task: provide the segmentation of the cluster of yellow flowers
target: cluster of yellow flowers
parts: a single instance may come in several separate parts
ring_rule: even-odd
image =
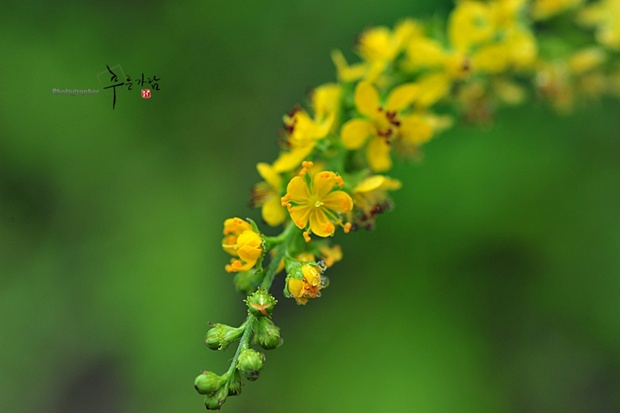
[[[349,64],[341,52],[333,51],[332,56],[337,72],[338,82],[321,85],[311,92],[308,110],[297,107],[284,116],[283,141],[279,156],[272,164],[260,163],[256,167],[263,181],[255,185],[252,192],[252,205],[261,208],[263,222],[270,226],[284,228],[279,236],[266,236],[254,221],[232,218],[225,220],[223,249],[233,257],[225,269],[234,274],[235,287],[247,296],[248,319],[238,328],[217,324],[207,333],[207,346],[218,350],[225,349],[231,341],[241,340],[229,372],[221,376],[205,371],[196,380],[196,390],[206,395],[205,403],[208,409],[220,408],[227,396],[240,393],[241,376],[255,380],[265,357],[249,347],[250,338],[267,350],[281,345],[279,330],[270,319],[276,300],[268,292],[276,274],[286,272],[284,295],[302,305],[319,296],[328,283],[324,271],[342,257],[341,248],[329,242],[339,226],[346,233],[360,228],[373,229],[377,215],[391,208],[389,192],[401,188],[401,182],[384,174],[392,168],[394,157],[415,158],[423,145],[440,132],[452,126],[455,118],[471,122],[488,122],[497,106],[524,102],[528,96],[549,101],[557,110],[568,111],[579,101],[609,94],[620,95],[620,71],[614,54],[620,49],[620,0],[601,0],[585,4],[584,0],[501,0],[479,1],[458,1],[445,26],[407,19],[393,27],[372,27],[360,35],[356,49],[361,61]]]

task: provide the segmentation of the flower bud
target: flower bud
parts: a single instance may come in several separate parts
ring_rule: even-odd
[[[228,387],[229,386],[225,385],[216,392],[210,395],[205,396],[204,402],[207,410],[219,410],[226,400],[228,393]]]
[[[246,299],[246,305],[247,303],[249,313],[260,318],[267,316],[271,316],[272,313],[277,300],[264,289],[259,289],[256,291]]]
[[[225,378],[218,375],[213,372],[205,371],[195,378],[194,386],[199,393],[205,395],[212,394],[218,391],[226,381]]]
[[[250,270],[236,273],[233,279],[234,286],[237,291],[244,294],[248,294],[253,291],[259,286],[263,279],[264,273],[262,270]]]
[[[286,286],[284,290],[285,297],[290,298],[294,298],[298,304],[306,304],[309,298],[315,298],[320,297],[320,290],[328,285],[328,279],[322,275],[325,268],[324,264],[320,265],[315,262],[304,262],[288,261],[286,264],[287,275],[286,280]]]
[[[239,395],[241,393],[242,387],[244,383],[243,382],[240,374],[238,370],[235,370],[232,378],[229,382],[228,391],[228,395],[231,396]]]
[[[236,328],[223,324],[215,323],[212,328],[208,330],[205,340],[206,345],[211,349],[216,350],[225,350],[231,342],[240,338],[244,330],[242,327]]]
[[[283,341],[280,335],[280,329],[273,323],[271,319],[265,317],[261,317],[258,321],[254,338],[254,341],[258,343],[262,347],[265,349],[274,349],[280,346]]]
[[[253,381],[257,379],[262,368],[265,357],[264,355],[252,349],[244,349],[239,356],[238,361],[237,368],[248,380]]]

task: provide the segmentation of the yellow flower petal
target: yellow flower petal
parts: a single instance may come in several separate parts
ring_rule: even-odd
[[[280,176],[272,166],[266,163],[258,163],[257,166],[257,170],[260,176],[272,187],[279,190],[282,184],[282,179]]]
[[[322,237],[327,237],[332,235],[335,231],[335,226],[329,219],[323,210],[319,208],[313,208],[310,214],[309,218],[310,226],[310,230],[315,234]]]
[[[309,189],[303,177],[297,176],[292,178],[287,187],[287,194],[290,200],[297,203],[303,202],[307,202],[309,198],[310,194]]]
[[[405,144],[419,145],[424,143],[432,137],[433,133],[433,129],[431,124],[426,119],[419,115],[412,115],[401,118],[401,135]]]
[[[414,101],[418,97],[420,90],[420,86],[414,83],[408,83],[394,88],[387,99],[386,110],[391,111],[400,111],[404,109]]]
[[[423,37],[419,37],[412,40],[407,47],[407,56],[406,65],[413,70],[424,68],[438,68],[445,65],[447,58],[447,52],[442,47],[440,43],[434,40]]]
[[[316,266],[312,265],[303,265],[301,269],[304,278],[307,283],[312,287],[318,287],[321,283],[320,274]]]
[[[329,114],[335,114],[339,112],[342,96],[342,86],[336,83],[326,83],[314,89],[311,99],[315,114],[315,117],[320,120],[327,118]]]
[[[285,220],[286,216],[285,209],[282,207],[280,197],[276,195],[274,195],[267,200],[263,205],[261,210],[262,216],[266,223],[271,226],[276,226],[281,224]]]
[[[352,65],[348,65],[345,58],[342,53],[338,50],[334,50],[331,54],[332,59],[337,70],[338,79],[344,82],[349,82],[356,81],[363,77],[366,73],[368,69],[367,64],[363,63],[357,63]]]
[[[302,205],[293,206],[288,209],[291,218],[295,224],[299,229],[304,229],[308,223],[309,218],[311,210],[307,204]]]
[[[359,112],[371,118],[375,116],[380,106],[380,101],[378,93],[374,86],[370,83],[366,81],[362,81],[357,84],[354,98],[355,104]]]
[[[292,170],[298,167],[304,159],[306,159],[312,151],[314,147],[313,145],[307,145],[309,146],[299,147],[287,152],[281,152],[277,160],[274,162],[273,167],[274,171],[278,173],[287,172]]]
[[[394,190],[399,189],[401,185],[400,181],[381,175],[373,175],[365,179],[357,185],[353,191],[355,193],[361,193],[370,192],[374,191],[378,189],[387,190]]]
[[[348,149],[358,149],[364,144],[369,136],[373,135],[375,131],[374,124],[370,121],[358,118],[350,120],[343,125],[341,132],[341,137],[343,145]]]
[[[473,70],[488,73],[495,74],[500,73],[506,70],[508,66],[509,50],[507,46],[501,42],[497,44],[492,44],[481,48],[475,53],[473,55],[471,59],[471,65]]]
[[[370,168],[374,171],[379,171],[377,172],[388,170],[392,167],[392,162],[390,156],[390,147],[383,139],[379,138],[373,138],[369,143],[367,147],[367,158]]]
[[[420,86],[420,95],[416,102],[420,106],[427,107],[432,105],[449,93],[451,85],[451,79],[447,74],[439,73],[427,75],[420,79],[418,83]]]
[[[230,235],[230,236],[225,237],[223,241],[222,242],[222,247],[226,253],[227,253],[233,256],[237,256],[236,246],[237,236]]]
[[[397,24],[393,32],[392,39],[392,43],[396,53],[400,52],[413,37],[420,36],[422,35],[423,31],[422,27],[420,23],[412,19],[405,19]]]
[[[288,278],[288,290],[291,295],[292,296],[296,299],[301,298],[303,294],[303,290],[304,282],[301,280],[293,277],[289,277],[291,278]]]
[[[331,129],[333,124],[334,124],[336,112],[330,112],[328,116],[319,123],[315,123],[314,135],[316,139],[320,139],[324,137],[328,134]]]
[[[364,59],[370,62],[390,60],[394,57],[394,49],[392,43],[392,38],[390,28],[380,26],[370,28],[361,33],[358,40],[358,51]]]
[[[353,206],[353,202],[350,196],[346,192],[342,191],[334,191],[322,197],[322,200],[324,207],[337,212],[344,213],[351,211]]]
[[[537,60],[538,49],[534,35],[529,31],[517,28],[511,32],[509,39],[507,40],[509,47],[510,58],[513,65],[517,68],[526,68],[532,66]]]
[[[260,235],[250,230],[243,232],[237,239],[238,254],[241,259],[247,263],[252,263],[252,267],[262,253],[262,240]]]
[[[467,51],[474,46],[490,40],[494,33],[493,17],[491,7],[487,4],[471,1],[461,1],[450,15],[448,27],[448,34],[450,42],[457,51]]]
[[[337,175],[333,172],[329,171],[323,171],[315,174],[312,180],[313,192],[316,198],[321,199],[325,196],[337,185],[338,181]]]

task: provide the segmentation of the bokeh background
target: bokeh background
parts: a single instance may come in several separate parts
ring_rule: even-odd
[[[209,351],[202,342],[210,321],[238,324],[244,319],[244,305],[223,268],[228,258],[220,247],[223,219],[233,216],[260,217],[248,207],[249,189],[259,179],[254,164],[275,159],[282,114],[305,100],[306,90],[336,77],[328,53],[338,47],[350,57],[356,34],[370,25],[391,25],[404,16],[445,18],[453,4],[449,1],[409,1],[353,2],[320,0],[240,2],[191,1],[179,2],[3,2],[0,26],[0,411],[13,412],[163,413],[204,411],[202,399],[193,388],[193,379],[203,368],[223,372],[233,354]],[[331,285],[322,298],[302,307],[282,298],[273,318],[282,330],[286,345],[270,353],[259,381],[245,385],[242,396],[229,399],[223,407],[227,412],[620,412],[620,138],[620,103],[606,101],[582,106],[572,117],[560,116],[538,102],[501,111],[492,126],[458,126],[429,144],[420,163],[399,163],[393,172],[405,185],[395,196],[396,210],[380,217],[377,230],[339,237],[346,257],[330,271]],[[116,110],[96,78],[106,66],[120,64],[127,75],[160,76],[160,88],[150,100],[141,99],[138,91],[118,90]],[[101,89],[100,96],[52,96],[51,89]]]

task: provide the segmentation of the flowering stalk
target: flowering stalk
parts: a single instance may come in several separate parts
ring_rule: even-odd
[[[233,257],[224,270],[234,274],[235,289],[246,295],[247,318],[238,328],[215,323],[206,335],[206,345],[212,349],[224,350],[233,342],[240,340],[229,370],[221,376],[205,371],[195,379],[195,387],[205,398],[206,409],[219,409],[228,396],[240,394],[244,378],[251,381],[257,379],[265,361],[264,355],[251,348],[251,342],[269,351],[281,345],[280,329],[270,320],[277,300],[269,293],[275,277],[282,271],[285,275],[284,297],[293,299],[301,306],[318,297],[329,284],[324,272],[343,257],[340,247],[331,243],[331,238],[340,227],[345,234],[362,228],[373,229],[378,215],[392,208],[389,192],[401,188],[401,182],[385,174],[391,169],[395,158],[418,159],[424,144],[442,131],[452,126],[455,118],[468,122],[489,122],[498,106],[522,103],[530,97],[548,101],[557,111],[568,112],[579,102],[608,94],[620,96],[620,76],[618,54],[620,47],[620,0],[603,0],[587,3],[581,0],[466,0],[457,2],[444,27],[410,19],[403,20],[392,29],[385,27],[370,28],[360,35],[356,49],[360,62],[349,64],[338,50],[332,53],[339,81],[314,88],[308,110],[297,107],[284,116],[283,142],[279,156],[272,164],[258,163],[257,170],[263,181],[255,185],[252,192],[252,204],[260,209],[265,225],[284,228],[278,236],[266,236],[254,221],[231,218],[225,221],[222,248]]]

